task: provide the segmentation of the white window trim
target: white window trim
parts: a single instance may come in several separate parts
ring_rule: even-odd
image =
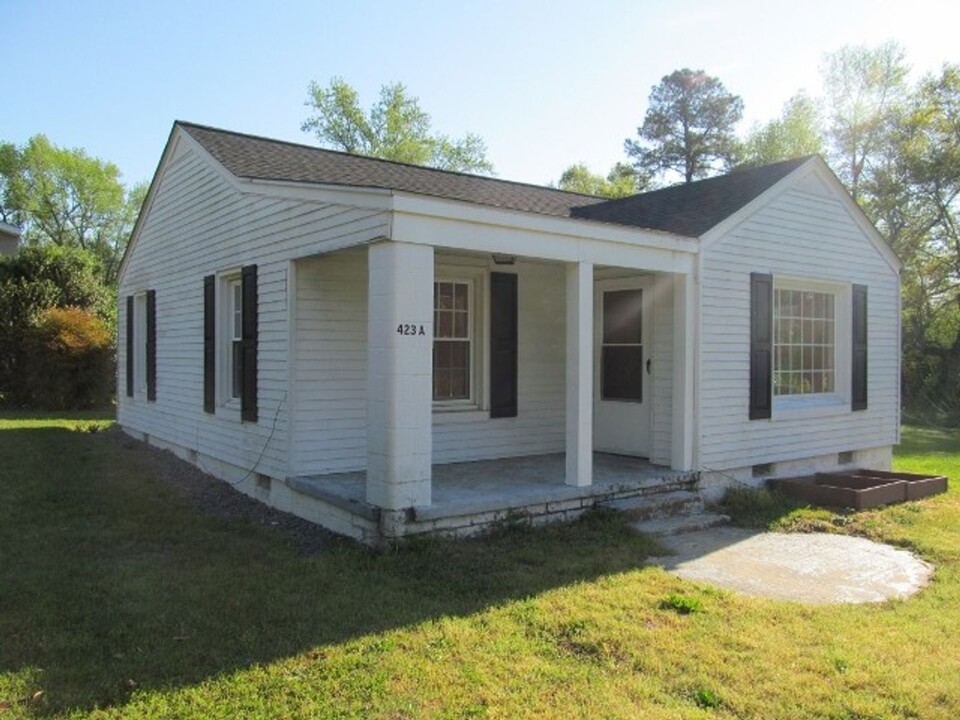
[[[146,345],[147,341],[146,325],[147,317],[147,294],[144,290],[134,294],[133,340],[134,362],[134,379],[133,383],[134,391],[134,397],[140,399],[146,399],[147,389],[146,365],[147,349]]]
[[[488,409],[486,389],[488,385],[488,364],[486,360],[485,339],[488,335],[489,320],[486,300],[489,295],[487,268],[445,264],[438,264],[435,269],[434,283],[442,282],[463,283],[469,285],[469,300],[471,304],[468,316],[468,331],[471,346],[470,355],[470,395],[468,399],[448,400],[433,400],[434,416],[449,414],[459,419],[467,419],[469,413],[475,413],[469,418],[479,419],[482,412]],[[431,339],[431,358],[433,344]]]
[[[237,284],[242,284],[241,267],[219,272],[217,278],[215,344],[216,387],[218,408],[228,413],[230,417],[239,419],[241,408],[241,399],[232,397],[232,331],[233,323],[232,288]]]
[[[771,395],[773,399],[772,420],[790,420],[800,418],[822,417],[843,414],[851,412],[850,387],[852,340],[851,296],[852,288],[850,283],[834,282],[791,276],[775,275],[773,285],[774,297],[777,290],[804,290],[832,294],[834,298],[834,391],[830,393],[821,393],[798,395],[773,395],[773,375],[776,371],[776,358],[775,345],[771,376]],[[771,317],[776,320],[771,307]]]

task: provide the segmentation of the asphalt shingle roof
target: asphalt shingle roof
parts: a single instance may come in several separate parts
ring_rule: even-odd
[[[604,199],[550,188],[399,163],[226,131],[182,122],[177,123],[234,175],[244,178],[389,189],[542,214],[570,217],[573,208],[603,201]]]
[[[694,237],[698,237],[736,212],[807,161],[812,155],[758,167],[737,170],[725,175],[665,188],[628,197],[573,209],[573,216],[582,218],[663,231]]]
[[[725,175],[614,200],[567,192],[550,188],[393,162],[249,135],[178,121],[178,125],[197,141],[232,174],[244,178],[375,188],[400,191],[528,212],[596,221],[698,237],[743,207],[810,159],[805,157],[754,168],[738,170]]]

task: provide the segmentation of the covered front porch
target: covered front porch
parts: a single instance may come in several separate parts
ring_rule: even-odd
[[[553,483],[584,489],[596,484],[594,450],[644,457],[676,471],[692,470],[692,417],[694,298],[690,264],[685,256],[670,257],[670,273],[658,268],[658,255],[637,250],[632,267],[579,261],[566,263],[546,262],[542,258],[494,257],[489,270],[483,266],[480,275],[492,290],[494,278],[513,277],[514,296],[504,311],[491,291],[476,322],[484,322],[482,355],[471,349],[474,365],[486,365],[467,375],[470,359],[459,361],[464,375],[460,385],[471,388],[458,401],[446,402],[447,385],[438,383],[438,347],[445,345],[443,294],[448,277],[457,277],[457,270],[441,269],[435,261],[442,250],[430,246],[392,242],[373,245],[368,249],[368,326],[366,502],[387,510],[430,507],[437,501],[434,477],[438,455],[451,460],[471,458],[464,446],[483,443],[491,425],[535,431],[521,423],[524,385],[541,382],[532,358],[526,365],[516,340],[525,313],[558,331],[540,341],[554,343],[560,364],[539,355],[545,374],[562,368],[562,409],[553,419],[563,424],[562,473],[552,472]],[[555,284],[543,283],[544,294],[553,289],[562,305],[550,307],[519,296],[515,285],[529,283],[517,268],[523,264],[549,267]],[[514,339],[505,361],[514,368],[511,378],[500,381],[498,334]],[[447,425],[460,426],[459,448],[449,448]],[[504,456],[517,454],[511,438],[502,436]],[[528,316],[527,334],[536,333]],[[514,472],[523,466],[515,461]]]
[[[295,261],[291,270],[292,371],[291,489],[360,516],[392,518],[382,530],[387,537],[408,534],[405,525],[456,523],[455,517],[580,511],[603,498],[642,493],[647,485],[693,478],[693,408],[696,244],[693,239],[556,218],[535,220],[550,230],[479,222],[478,211],[462,221],[429,217],[419,198],[416,208],[395,207],[391,239]]]

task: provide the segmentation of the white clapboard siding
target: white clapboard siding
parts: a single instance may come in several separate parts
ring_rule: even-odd
[[[703,469],[727,469],[895,444],[897,435],[898,409],[898,276],[850,214],[845,204],[814,177],[807,177],[804,186],[786,190],[704,250],[701,311],[700,464]],[[750,272],[758,272],[843,283],[858,283],[868,285],[868,376],[869,402],[867,411],[789,418],[774,412],[774,419],[749,421]]]
[[[296,262],[295,349],[296,357],[294,383],[296,390],[293,436],[291,446],[293,475],[321,474],[364,469],[366,464],[366,434],[367,412],[366,380],[367,306],[367,265],[365,252],[348,251]]]
[[[455,414],[435,413],[433,431],[433,460],[439,463],[562,452],[565,444],[565,270],[562,266],[521,262],[515,267],[518,277],[518,417],[457,421]]]
[[[128,260],[120,288],[118,414],[121,426],[244,468],[280,478],[288,474],[288,410],[293,401],[288,396],[288,264],[291,259],[324,252],[328,246],[369,240],[387,234],[387,213],[336,204],[280,199],[240,191],[218,171],[209,157],[184,142],[166,164],[153,201]],[[203,413],[203,276],[257,263],[258,269],[259,352],[258,359],[259,422],[241,424],[238,409],[218,408],[216,415]],[[149,403],[142,397],[128,398],[125,394],[125,296],[150,289],[157,291],[157,402]]]

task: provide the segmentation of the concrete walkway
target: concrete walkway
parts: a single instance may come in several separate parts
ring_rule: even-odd
[[[908,597],[926,585],[934,569],[908,551],[856,537],[828,534],[791,534],[760,532],[733,528],[715,528],[708,530],[663,538],[661,542],[677,554],[648,560],[650,564],[660,565],[684,579],[707,583],[750,595],[818,604],[880,602],[888,599]]]

